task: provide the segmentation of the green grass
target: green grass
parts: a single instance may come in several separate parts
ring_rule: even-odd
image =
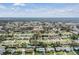
[[[71,50],[70,52],[66,52],[67,55],[75,55]]]
[[[4,55],[11,55],[11,52],[7,51],[2,54]]]
[[[32,53],[30,52],[25,52],[25,55],[32,55]]]
[[[21,51],[17,51],[12,54],[14,55],[21,55],[23,53]]]
[[[49,51],[51,52],[46,52],[46,55],[54,55],[54,52],[53,52]]]
[[[42,55],[42,52],[35,52],[35,55]]]
[[[60,52],[55,52],[57,56],[58,55],[65,55],[63,51],[58,51]]]

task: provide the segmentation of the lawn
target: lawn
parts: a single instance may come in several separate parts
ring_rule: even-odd
[[[67,55],[75,55],[71,50],[70,52],[66,52]]]
[[[57,56],[58,55],[64,55],[66,54],[62,51],[58,51],[60,52],[55,52]]]
[[[46,55],[54,55],[54,52],[46,52]]]
[[[32,55],[32,52],[25,52],[25,55]]]
[[[29,43],[29,40],[16,40],[17,43],[21,43],[24,42]]]
[[[12,54],[14,55],[21,55],[23,53],[21,51],[17,51]]]
[[[44,55],[43,52],[39,52],[37,51],[36,50],[35,55]]]
[[[2,54],[5,55],[11,55],[11,52],[7,51],[6,51]]]

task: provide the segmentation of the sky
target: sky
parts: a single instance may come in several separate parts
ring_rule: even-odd
[[[69,3],[71,4],[67,3],[0,3],[0,17],[79,17],[79,4],[77,3]]]

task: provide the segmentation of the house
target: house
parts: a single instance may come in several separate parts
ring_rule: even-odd
[[[27,48],[26,47],[25,52],[33,52],[35,50],[32,48]]]
[[[56,51],[70,51],[74,49],[71,47],[56,47]]]
[[[62,38],[67,38],[71,36],[73,34],[70,32],[62,32]]]
[[[42,26],[38,25],[40,26],[34,26],[33,31],[43,31],[44,30]]]
[[[54,51],[56,49],[52,48],[46,48],[46,51]]]
[[[28,39],[29,39],[34,35],[32,34],[14,34],[14,37],[20,39],[25,39],[23,38]]]
[[[56,51],[61,51],[62,49],[62,47],[55,47]]]
[[[59,38],[58,35],[59,34],[53,33],[45,33],[41,35],[42,39],[54,39]]]
[[[17,49],[12,48],[7,48],[6,50],[9,52],[11,52],[12,55],[16,50]]]
[[[71,51],[73,49],[69,47],[65,47],[65,49],[63,50],[67,51]]]
[[[45,48],[36,48],[36,51],[43,52],[45,52]]]
[[[5,52],[5,47],[4,46],[0,46],[0,55],[4,54],[2,53]]]
[[[79,50],[79,47],[74,47],[74,50]]]

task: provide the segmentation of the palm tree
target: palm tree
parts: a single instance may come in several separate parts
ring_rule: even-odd
[[[48,45],[48,44],[43,42],[39,42],[39,44],[40,46],[45,48],[45,52],[46,54],[46,49]]]
[[[36,53],[36,47],[38,46],[39,42],[36,40],[40,39],[41,35],[41,34],[40,30],[39,32],[37,31],[32,37],[32,39],[31,37],[29,41],[31,45],[32,44],[34,47],[35,45],[34,50]]]

